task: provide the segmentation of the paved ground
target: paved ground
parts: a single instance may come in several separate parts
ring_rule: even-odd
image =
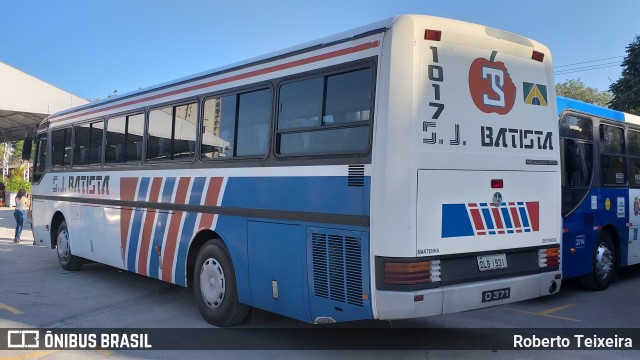
[[[14,237],[16,224],[13,214],[14,210],[12,208],[2,207],[0,210],[0,241],[4,242],[8,240],[12,241]],[[24,228],[22,234],[22,243],[25,244],[32,245],[33,239],[31,230],[30,223],[25,223]]]

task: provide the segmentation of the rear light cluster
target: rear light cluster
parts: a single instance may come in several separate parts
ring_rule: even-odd
[[[387,262],[384,265],[384,283],[390,285],[413,285],[430,283],[435,282],[439,282],[441,278],[440,265],[440,260],[436,260],[432,261],[410,262],[405,263]]]
[[[538,253],[538,263],[540,267],[554,267],[559,266],[560,262],[560,247],[552,247],[554,248],[540,249]]]

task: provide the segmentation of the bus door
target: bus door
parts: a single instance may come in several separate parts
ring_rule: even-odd
[[[629,226],[628,249],[628,254],[627,261],[629,265],[640,263],[640,197],[640,189],[629,189],[629,196],[628,206],[629,214]]]

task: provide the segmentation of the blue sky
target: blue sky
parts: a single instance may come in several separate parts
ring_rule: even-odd
[[[404,13],[418,13],[453,18],[499,28],[532,38],[548,46],[551,50],[557,71],[580,70],[576,72],[556,76],[556,83],[579,77],[589,86],[605,91],[620,75],[619,64],[626,53],[625,48],[640,32],[640,0],[543,0],[533,1],[511,0],[324,0],[317,1],[295,0],[107,0],[0,0],[0,61],[83,98],[105,98],[116,89],[120,94],[222,66]],[[605,68],[585,71],[577,68],[596,65]],[[573,64],[607,58],[611,59],[577,65]]]

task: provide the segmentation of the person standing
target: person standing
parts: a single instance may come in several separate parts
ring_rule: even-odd
[[[27,218],[27,212],[29,208],[29,200],[26,194],[26,189],[19,189],[15,199],[16,208],[14,212],[14,217],[16,221],[16,227],[15,234],[14,243],[20,243],[22,239],[20,239],[25,219]]]

